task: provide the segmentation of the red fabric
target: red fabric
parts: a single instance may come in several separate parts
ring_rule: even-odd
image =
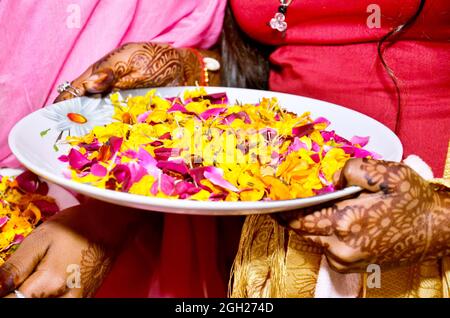
[[[115,261],[111,271],[96,294],[95,298],[155,298],[166,297],[189,298],[226,297],[228,281],[231,266],[237,249],[243,221],[243,217],[218,217],[179,215],[142,211],[146,216],[141,222]]]
[[[413,153],[418,155],[431,165],[436,176],[442,175],[450,133],[450,2],[446,0],[428,0],[417,22],[384,52],[385,59],[399,80],[402,102],[399,123],[396,123],[397,101],[393,83],[377,57],[377,43],[380,37],[404,22],[413,15],[419,4],[418,0],[393,1],[389,0],[376,1],[381,13],[381,28],[369,28],[366,22],[373,11],[368,12],[368,6],[375,3],[371,0],[353,0],[345,1],[323,0],[293,0],[287,11],[286,20],[288,27],[285,38],[267,24],[277,10],[279,0],[230,0],[238,23],[250,36],[264,43],[278,46],[270,57],[272,67],[269,89],[316,98],[345,106],[369,115],[396,131],[403,144],[405,156]]]
[[[126,246],[116,260],[111,272],[107,277],[95,297],[109,297],[118,298],[139,297],[180,297],[184,298],[197,297],[226,297],[229,270],[236,250],[242,223],[241,218],[227,218],[199,216],[189,216],[144,212],[148,214],[147,219],[142,222],[130,242]]]

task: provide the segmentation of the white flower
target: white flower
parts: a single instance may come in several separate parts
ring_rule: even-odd
[[[114,107],[107,105],[101,105],[102,99],[98,98],[92,98],[82,97],[64,101],[44,108],[44,116],[58,123],[55,128],[59,131],[69,131],[70,136],[82,136],[87,134],[96,126],[102,126],[112,122],[113,121],[112,117],[114,113]]]

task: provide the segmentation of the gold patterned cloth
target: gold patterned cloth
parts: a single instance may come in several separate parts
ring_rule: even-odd
[[[232,271],[229,290],[231,297],[314,297],[322,255],[321,249],[308,243],[295,233],[287,230],[281,226],[269,215],[252,215],[247,218],[243,227],[239,249]],[[437,260],[427,261],[411,266],[381,272],[381,288],[366,288],[365,280],[366,276],[362,275],[359,297],[376,297],[399,298],[412,297],[417,298],[450,297],[450,257],[445,257]],[[438,188],[450,188],[450,144],[443,178],[431,180]]]

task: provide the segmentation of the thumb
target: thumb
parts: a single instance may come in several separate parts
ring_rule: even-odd
[[[112,89],[115,79],[114,72],[109,68],[103,68],[91,74],[87,79],[82,82],[83,86],[86,92],[93,94],[103,93],[107,92]]]
[[[30,276],[40,261],[44,256],[47,250],[48,243],[38,232],[31,235],[21,243],[19,248],[0,268],[0,298],[15,290],[29,276]]]
[[[400,163],[362,158],[353,158],[348,160],[341,171],[336,173],[333,177],[336,189],[341,189],[348,186],[358,186],[371,192],[376,192],[381,191],[385,193],[391,193],[403,180],[408,174],[409,167]]]

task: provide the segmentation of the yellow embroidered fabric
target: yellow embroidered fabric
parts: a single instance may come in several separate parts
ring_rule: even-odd
[[[298,235],[281,227],[270,215],[254,215],[247,217],[242,232],[238,253],[232,271],[229,293],[230,297],[314,297],[315,288],[322,254],[320,249],[307,243]],[[443,259],[428,261],[408,267],[400,268],[388,271],[381,271],[381,288],[365,288],[361,286],[360,297],[369,297],[401,298],[410,297],[419,298],[450,297],[450,257],[444,257]],[[435,179],[431,181],[439,187],[449,188],[450,172],[450,144],[443,179]]]

